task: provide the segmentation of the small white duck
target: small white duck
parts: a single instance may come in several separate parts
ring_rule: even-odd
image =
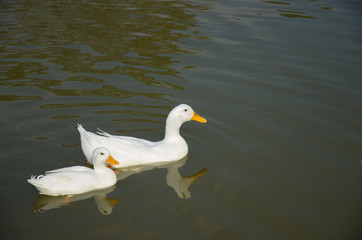
[[[91,154],[96,147],[106,147],[114,158],[120,163],[114,166],[116,168],[121,168],[145,164],[161,162],[167,162],[179,160],[185,157],[188,152],[188,146],[185,140],[181,136],[179,132],[181,125],[185,122],[192,120],[203,123],[207,123],[206,119],[196,114],[190,106],[185,104],[181,104],[174,108],[169,114],[166,121],[165,136],[163,140],[155,142],[137,138],[125,136],[115,136],[102,131],[97,134],[92,133],[85,130],[82,125],[78,124],[78,130],[80,134],[82,150],[89,163],[93,164]]]
[[[41,194],[53,196],[67,195],[80,194],[99,189],[107,188],[117,183],[117,177],[113,170],[106,166],[106,162],[112,165],[118,165],[117,161],[113,159],[108,150],[105,147],[95,148],[91,158],[94,165],[94,169],[82,166],[76,166],[63,168],[50,171],[47,171],[45,175],[33,176],[29,179],[27,181],[39,190]]]

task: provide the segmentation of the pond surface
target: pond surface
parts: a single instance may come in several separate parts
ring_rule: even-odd
[[[1,177],[1,239],[277,239],[361,239],[362,164],[362,46],[361,3],[357,1],[290,1],[219,0],[161,1],[86,1],[1,1],[0,6],[0,41]],[[190,122],[184,124],[181,131],[189,146],[188,158],[165,166],[145,166],[141,168],[124,170],[115,187],[74,197],[70,199],[38,196],[38,191],[26,181],[31,175],[57,168],[85,164],[85,158],[80,147],[77,123],[94,132],[99,128],[113,134],[134,136],[156,141],[163,138],[165,120],[169,111],[179,103],[187,103],[209,122],[205,124]]]

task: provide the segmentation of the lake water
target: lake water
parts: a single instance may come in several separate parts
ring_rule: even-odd
[[[362,5],[360,1],[315,0],[291,1],[216,0],[162,1],[0,1],[0,52],[1,166],[0,170],[1,212],[1,239],[266,239],[361,239],[362,193]],[[98,127],[110,133],[159,140],[163,137],[165,120],[169,111],[179,103],[187,103],[209,122],[205,124],[190,122],[184,124],[181,131],[189,146],[188,158],[167,166],[132,169],[123,172],[114,188],[75,197],[67,201],[62,198],[38,196],[38,191],[26,181],[31,175],[66,166],[81,165],[85,162],[76,125],[81,122],[87,130],[96,131]],[[198,174],[196,181],[180,190],[176,181]]]

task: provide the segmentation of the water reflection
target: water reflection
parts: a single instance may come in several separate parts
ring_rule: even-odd
[[[298,9],[305,9],[305,7],[299,7],[296,5],[292,5],[292,3],[284,1],[262,1],[265,3],[282,6],[284,6],[289,9],[276,9],[276,11],[280,13],[279,15],[283,17],[290,18],[300,18],[313,19],[317,19],[317,18],[313,16],[308,14],[307,12],[298,10]],[[326,4],[316,4],[314,5],[317,7],[323,10],[330,10],[333,9]],[[315,0],[310,0],[311,4],[314,4],[313,2],[318,2]]]
[[[178,161],[170,163],[156,163],[115,170],[119,181],[123,180],[132,175],[157,168],[162,168],[167,169],[166,178],[166,184],[176,192],[177,196],[183,199],[187,199],[191,197],[191,194],[189,188],[199,177],[207,173],[207,169],[203,168],[193,175],[187,176],[183,176],[178,169],[186,164],[188,157],[186,157]],[[83,194],[73,195],[69,197],[61,196],[56,197],[52,196],[41,195],[39,194],[37,199],[32,206],[31,210],[35,212],[42,212],[62,207],[63,206],[70,206],[74,202],[85,200],[94,197],[98,209],[101,214],[106,215],[112,213],[113,208],[119,201],[119,199],[108,198],[107,195],[115,190],[116,186],[113,186],[109,188]]]
[[[191,197],[191,194],[188,188],[195,182],[197,178],[207,173],[207,169],[205,168],[202,169],[195,174],[188,176],[182,176],[179,171],[178,168],[180,167],[175,167],[174,165],[167,168],[167,170],[166,181],[167,185],[174,189],[178,196],[181,198],[187,199]]]
[[[79,201],[85,200],[94,197],[97,207],[100,213],[104,215],[108,215],[112,212],[113,208],[119,201],[118,199],[107,198],[107,194],[111,193],[117,187],[112,185],[112,187],[100,190],[90,192],[82,194],[72,195],[71,197],[59,196],[55,197],[53,196],[41,195],[39,194],[37,199],[32,206],[31,210],[35,212],[42,212],[62,207],[63,206],[69,206],[73,203]]]
[[[1,50],[2,64],[1,70],[4,74],[1,85],[16,87],[35,87],[60,96],[108,96],[118,98],[128,98],[141,95],[147,98],[164,99],[164,93],[148,91],[137,91],[129,83],[126,88],[122,85],[134,79],[146,86],[154,86],[168,89],[183,90],[180,73],[174,66],[178,62],[172,59],[172,55],[179,54],[197,54],[201,50],[182,47],[183,42],[188,39],[208,39],[188,30],[196,25],[196,12],[207,10],[207,6],[201,2],[175,1],[122,1],[121,3],[112,1],[104,1],[97,3],[90,1],[74,2],[67,2],[47,1],[46,5],[40,2],[24,3],[4,3],[2,7],[2,22],[0,26],[2,30]],[[36,96],[9,95],[0,98],[5,101],[23,99],[35,100]],[[169,76],[161,81],[158,76]]]
[[[306,18],[315,19],[317,18],[312,16],[306,15],[304,15],[308,13],[300,11],[296,11],[284,10],[279,9],[276,11],[280,12],[280,16],[281,16],[289,18]]]
[[[155,105],[144,104],[108,102],[90,102],[78,103],[52,103],[40,105],[39,108],[45,110],[58,110],[68,108],[72,110],[77,108],[77,110],[89,108],[92,114],[101,115],[113,115],[110,121],[115,122],[120,122],[121,129],[116,130],[116,134],[130,134],[134,132],[159,132],[159,126],[163,125],[168,113],[172,108],[171,106]],[[79,118],[82,116],[78,114],[56,115],[51,116],[52,120],[66,120]],[[148,127],[138,128],[134,128],[134,122],[142,122],[142,125]],[[149,127],[155,125],[158,127]]]
[[[290,5],[292,4],[288,2],[276,1],[264,1],[262,2],[271,4],[282,5]]]
[[[118,180],[122,180],[130,176],[141,172],[150,170],[156,168],[162,168],[167,169],[166,180],[166,184],[173,189],[180,198],[187,199],[191,197],[191,194],[188,188],[195,182],[197,178],[207,173],[207,169],[203,168],[196,173],[192,175],[188,176],[182,176],[180,172],[179,173],[179,168],[185,165],[187,161],[188,157],[186,157],[178,161],[169,163],[156,163],[145,165],[121,169],[118,175]]]

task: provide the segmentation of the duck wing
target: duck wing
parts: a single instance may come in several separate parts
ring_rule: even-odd
[[[81,166],[74,166],[70,167],[67,167],[59,169],[57,169],[46,171],[46,174],[56,173],[63,172],[89,172],[89,173],[93,172],[93,169],[87,167]]]

